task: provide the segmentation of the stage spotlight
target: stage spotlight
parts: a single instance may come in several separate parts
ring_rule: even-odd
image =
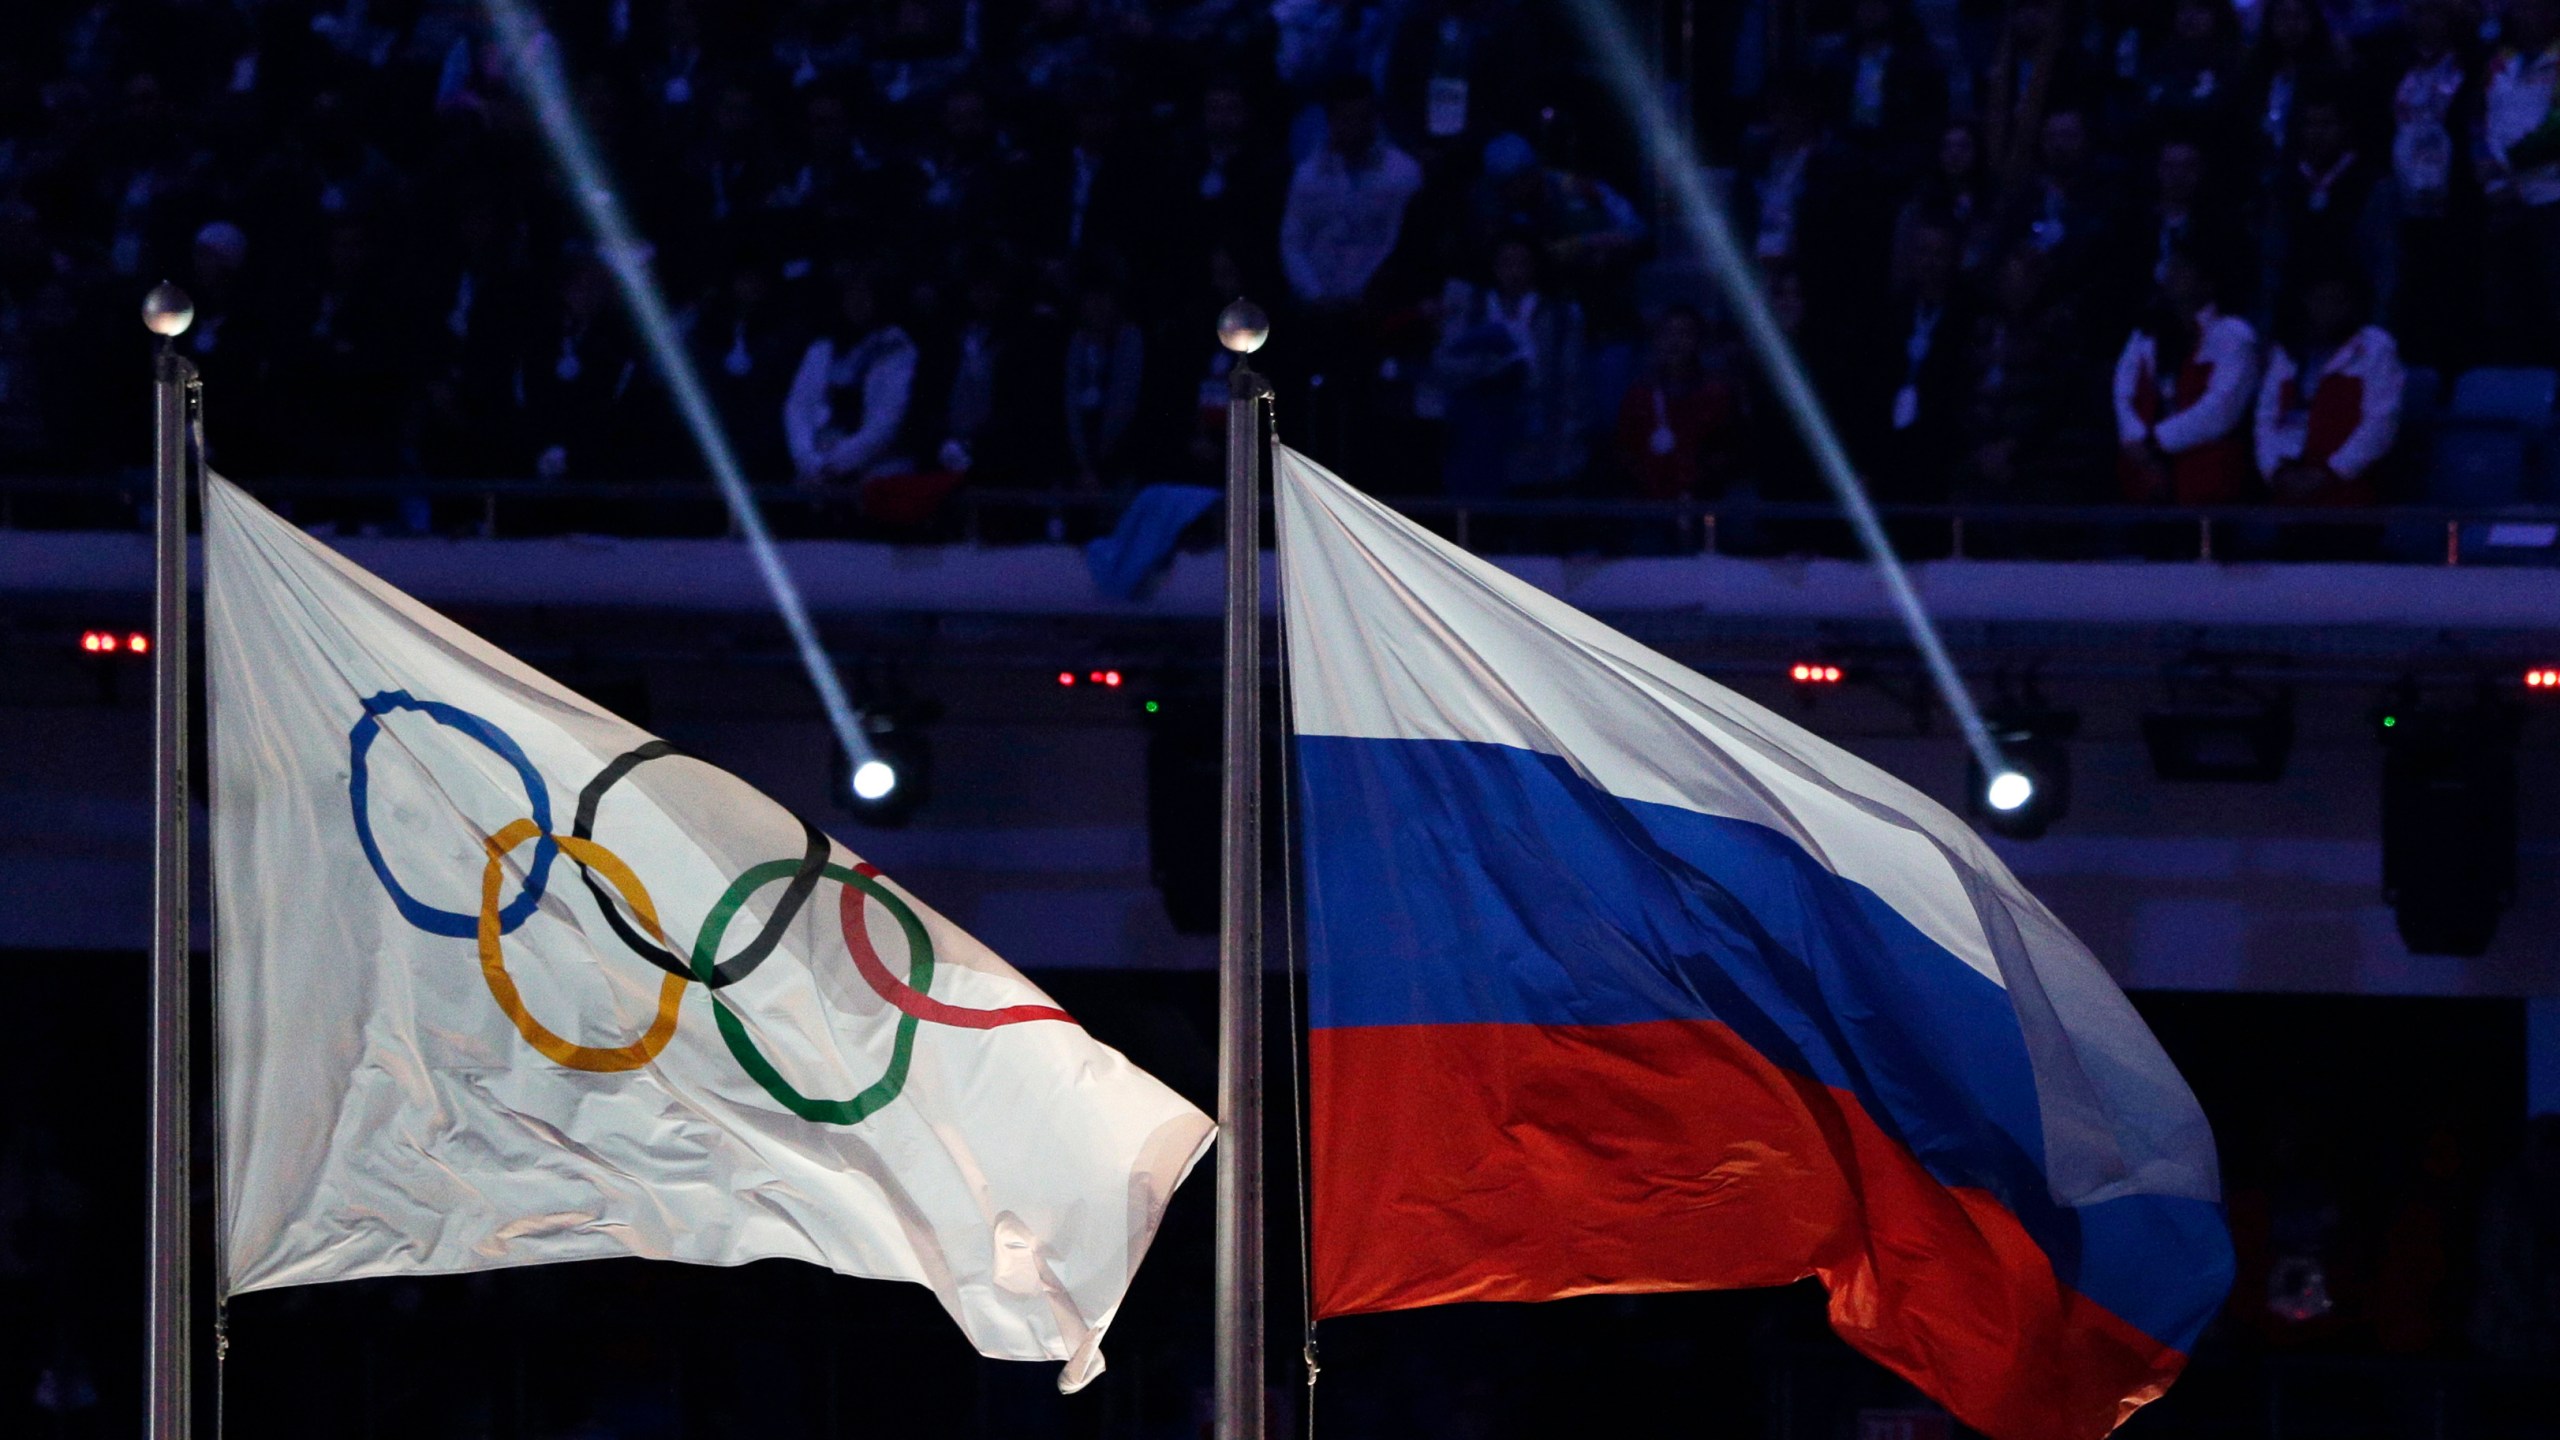
[[[2005,770],[1991,778],[1985,790],[1985,800],[1992,810],[2003,812],[2013,812],[2023,807],[2033,799],[2036,792],[2034,784],[2028,776],[2018,770]]]
[[[852,793],[857,800],[865,802],[877,802],[886,798],[896,789],[898,782],[896,768],[886,760],[875,759],[864,762],[854,768],[850,783]]]
[[[2070,801],[2071,773],[2066,742],[2078,731],[2078,714],[2036,707],[1993,711],[1984,717],[2004,765],[1987,774],[1978,760],[1968,759],[1968,809],[1987,829],[2014,839],[2037,839],[2066,813]]]
[[[2514,897],[2517,869],[2517,812],[2514,752],[2519,716],[2513,708],[2483,700],[2456,708],[2427,708],[2405,691],[2376,717],[2383,746],[2382,875],[2384,897],[2393,907],[2399,933],[2412,953],[2475,957],[2489,949],[2502,914]]]
[[[834,791],[838,803],[864,824],[881,828],[901,827],[929,799],[933,754],[923,725],[934,716],[932,705],[908,705],[867,709],[859,716],[873,752],[871,757],[853,764],[840,746],[836,751]]]

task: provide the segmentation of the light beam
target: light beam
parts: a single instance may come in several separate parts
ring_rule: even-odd
[[[516,82],[532,105],[539,128],[640,331],[641,337],[702,455],[786,627],[840,745],[858,774],[879,760],[768,529],[657,286],[642,264],[642,243],[624,215],[595,148],[571,102],[553,41],[517,0],[483,0]]]
[[[1837,433],[1786,336],[1769,307],[1755,268],[1747,261],[1721,206],[1707,191],[1696,156],[1682,132],[1673,126],[1623,21],[1605,0],[1572,0],[1569,7],[1599,59],[1608,84],[1643,139],[1747,339],[1823,477],[1850,520],[1947,709],[1953,715],[1984,774],[1998,776],[2013,769],[2004,760],[1890,542]]]

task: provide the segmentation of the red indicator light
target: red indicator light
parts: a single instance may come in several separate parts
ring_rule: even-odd
[[[2560,668],[2541,667],[2528,670],[2525,674],[2525,683],[2529,688],[2546,689],[2560,689]]]
[[[1792,680],[1806,684],[1834,684],[1841,681],[1843,673],[1839,667],[1835,666],[1800,663],[1791,667],[1789,673]]]
[[[1062,687],[1073,687],[1077,682],[1076,677],[1072,672],[1062,671],[1057,674],[1057,683]]]
[[[127,647],[132,653],[141,654],[149,652],[151,643],[148,635],[140,632],[134,632],[127,637]]]
[[[1123,677],[1120,671],[1114,670],[1102,671],[1101,681],[1106,687],[1117,688],[1123,683]]]
[[[118,637],[110,632],[88,631],[83,633],[81,641],[83,650],[92,653],[111,653],[116,651],[120,644]],[[137,641],[144,637],[136,636]]]

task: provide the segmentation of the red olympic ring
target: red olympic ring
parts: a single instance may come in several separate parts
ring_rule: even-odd
[[[863,918],[865,897],[859,886],[842,885],[840,911],[842,934],[859,973],[882,997],[904,1014],[929,1022],[962,1028],[987,1029],[1033,1021],[1074,1021],[1065,1011],[1051,1006],[1029,1004],[995,1008],[960,1007],[930,997],[901,980],[886,967],[869,940]],[[866,863],[854,867],[859,874],[878,880],[882,874],[877,868]]]

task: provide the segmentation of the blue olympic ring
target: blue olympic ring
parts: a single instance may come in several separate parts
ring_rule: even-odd
[[[365,856],[402,916],[418,928],[437,935],[471,938],[478,934],[479,914],[444,910],[429,906],[409,894],[394,877],[378,845],[369,821],[367,751],[382,729],[379,716],[396,710],[412,710],[475,739],[513,766],[525,786],[538,839],[522,893],[499,912],[500,935],[512,932],[528,919],[541,900],[557,848],[552,838],[547,786],[516,742],[492,722],[445,703],[418,700],[407,692],[392,689],[365,699],[365,714],[350,731],[352,765],[349,788],[357,834]]]

